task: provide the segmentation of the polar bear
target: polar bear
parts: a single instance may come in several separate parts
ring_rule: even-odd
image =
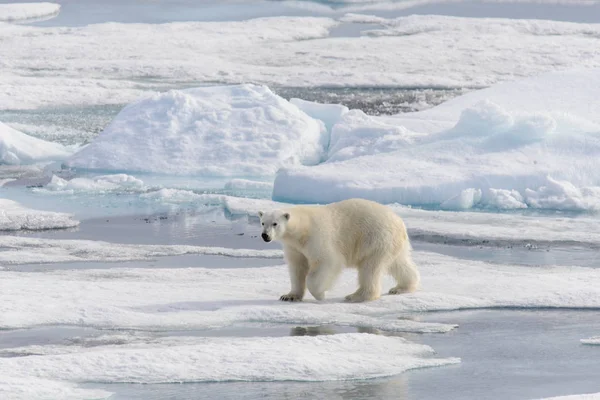
[[[279,298],[283,301],[302,301],[306,287],[316,300],[323,300],[325,291],[329,290],[345,266],[358,268],[359,287],[356,291],[346,297],[346,301],[357,302],[374,300],[380,297],[381,288],[380,283],[383,273],[388,272],[395,278],[397,285],[390,290],[389,294],[399,294],[416,290],[421,276],[411,258],[411,247],[404,223],[400,217],[387,207],[378,203],[361,199],[351,199],[320,206],[296,206],[285,209],[258,213],[263,228],[261,237],[265,242],[280,241],[283,245],[284,255],[289,267],[291,283],[291,291]]]

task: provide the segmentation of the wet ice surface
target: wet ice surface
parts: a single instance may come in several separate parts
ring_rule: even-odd
[[[600,323],[600,317],[596,311],[518,310],[480,310],[448,313],[434,313],[424,318],[429,320],[458,322],[461,326],[453,332],[441,335],[399,334],[413,342],[431,345],[436,351],[438,357],[461,355],[461,364],[440,368],[417,370],[389,378],[361,381],[299,383],[295,382],[255,382],[149,385],[113,384],[87,384],[83,387],[104,389],[115,393],[114,399],[215,398],[226,399],[237,398],[244,392],[244,398],[337,399],[347,398],[358,399],[439,399],[441,393],[451,399],[529,399],[577,393],[587,393],[600,391],[597,375],[600,347],[593,348],[579,344],[580,335],[597,333]],[[37,344],[74,345],[86,338],[89,346],[95,345],[92,338],[112,333],[127,335],[127,331],[99,331],[87,328],[57,327],[45,327],[22,331],[0,331],[0,348],[4,357],[12,356],[5,348]],[[358,331],[354,328],[273,325],[269,326],[246,326],[213,331],[180,332],[176,331],[152,333],[151,336],[173,336],[182,335],[245,337],[259,336],[276,337],[310,335],[327,335]],[[385,332],[371,331],[379,336]]]

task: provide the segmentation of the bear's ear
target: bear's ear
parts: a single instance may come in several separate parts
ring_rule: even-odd
[[[286,220],[289,220],[290,218],[290,214],[288,213],[284,213],[283,216]]]
[[[258,214],[259,218],[262,218],[264,214],[263,211],[258,211]]]

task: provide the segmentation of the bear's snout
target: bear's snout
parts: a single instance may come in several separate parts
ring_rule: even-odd
[[[266,242],[270,242],[271,240],[269,236],[265,233],[262,233],[261,238],[262,236],[262,239]]]

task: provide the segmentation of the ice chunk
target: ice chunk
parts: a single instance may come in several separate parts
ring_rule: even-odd
[[[0,164],[7,164],[12,165],[27,164],[57,160],[64,160],[72,153],[68,149],[59,144],[38,139],[20,132],[0,122]]]
[[[35,230],[54,229],[75,227],[79,225],[79,221],[75,220],[72,215],[63,213],[35,210],[24,207],[14,201],[6,199],[0,199],[0,231],[29,230]]]
[[[600,69],[577,73],[555,73],[514,83],[499,84],[495,87],[466,95],[427,111],[384,118],[365,116],[351,110],[333,127],[327,161],[317,166],[284,168],[278,172],[274,183],[273,200],[306,203],[327,203],[353,197],[365,198],[384,203],[437,206],[447,209],[490,208],[533,208],[586,211],[600,209],[600,108],[590,105],[600,88]],[[420,122],[427,119],[443,121],[455,117],[459,119],[452,126],[440,131],[429,131],[434,125]],[[408,121],[412,130],[403,127]],[[527,93],[519,97],[514,93]]]
[[[59,4],[47,2],[41,2],[37,3],[28,3],[0,4],[0,21],[8,21],[10,22],[14,21],[47,18],[51,18],[57,15],[60,11],[61,6]]]
[[[583,344],[592,345],[600,345],[600,336],[595,336],[585,339],[581,339],[581,343]]]
[[[61,192],[66,191],[70,193],[77,192],[100,192],[123,191],[136,192],[146,190],[143,181],[132,176],[124,174],[116,174],[112,175],[104,175],[88,178],[83,177],[66,180],[55,175],[53,175],[50,182],[45,185],[45,189],[52,191]]]
[[[72,156],[65,164],[72,167],[96,170],[138,171],[166,174],[217,176],[272,176],[279,167],[306,164],[314,164],[320,161],[326,144],[326,137],[323,125],[265,87],[249,85],[204,87],[184,90],[174,90],[144,99],[125,107],[108,127],[89,145]]]
[[[289,101],[308,115],[314,118],[322,121],[325,125],[328,131],[349,111],[348,107],[336,104],[325,104],[303,100],[297,98],[293,98]]]

